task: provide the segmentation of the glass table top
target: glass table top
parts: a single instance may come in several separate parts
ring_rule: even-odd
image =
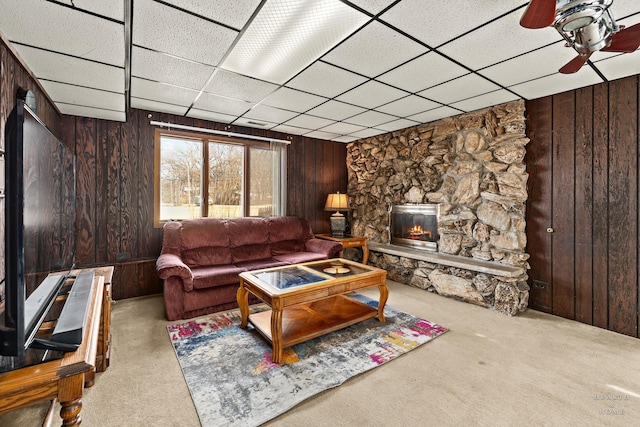
[[[373,269],[363,265],[358,265],[354,263],[349,263],[333,259],[325,261],[309,263],[284,267],[279,267],[250,273],[255,277],[261,281],[277,289],[287,289],[344,277],[354,276],[373,271]]]

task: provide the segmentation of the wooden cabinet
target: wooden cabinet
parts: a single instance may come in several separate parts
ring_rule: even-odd
[[[61,403],[60,415],[64,425],[74,426],[80,423],[80,412],[82,408],[82,400],[83,388],[93,386],[95,379],[95,373],[105,371],[109,364],[111,335],[110,326],[111,294],[111,282],[113,275],[113,266],[85,269],[95,271],[95,276],[82,343],[75,352],[69,352],[60,357],[57,352],[45,358],[42,363],[37,363],[0,373],[0,414],[35,403],[50,400],[51,406],[47,419],[52,420],[56,401]],[[41,330],[49,330],[53,328],[54,321],[44,322]],[[64,301],[65,296],[58,296],[59,301]],[[76,274],[84,270],[75,270],[71,274]],[[28,352],[43,352],[40,350],[28,350]]]

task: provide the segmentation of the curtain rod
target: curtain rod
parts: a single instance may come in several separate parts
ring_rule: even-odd
[[[195,127],[184,125],[167,123],[167,122],[150,121],[150,125],[155,126],[166,127],[169,129],[173,128],[178,129],[194,131],[207,133],[226,136],[231,137],[236,137],[248,139],[251,139],[269,142],[277,142],[287,144],[291,144],[291,141],[245,134],[236,133],[227,131],[222,131],[204,128]]]

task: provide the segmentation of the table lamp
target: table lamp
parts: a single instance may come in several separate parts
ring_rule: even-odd
[[[330,221],[331,233],[332,237],[344,237],[346,226],[346,219],[344,215],[339,212],[342,211],[348,210],[348,195],[337,192],[338,193],[329,194],[325,206],[325,211],[335,211],[335,213],[331,216]]]

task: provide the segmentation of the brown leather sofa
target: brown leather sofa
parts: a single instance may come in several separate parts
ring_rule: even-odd
[[[167,320],[185,319],[237,307],[236,294],[239,284],[239,273],[246,271],[330,258],[334,257],[343,249],[340,243],[315,238],[307,220],[291,216],[261,218],[249,217],[228,219],[206,218],[167,222],[163,227],[163,249],[156,263],[157,272],[164,283],[164,298]]]

